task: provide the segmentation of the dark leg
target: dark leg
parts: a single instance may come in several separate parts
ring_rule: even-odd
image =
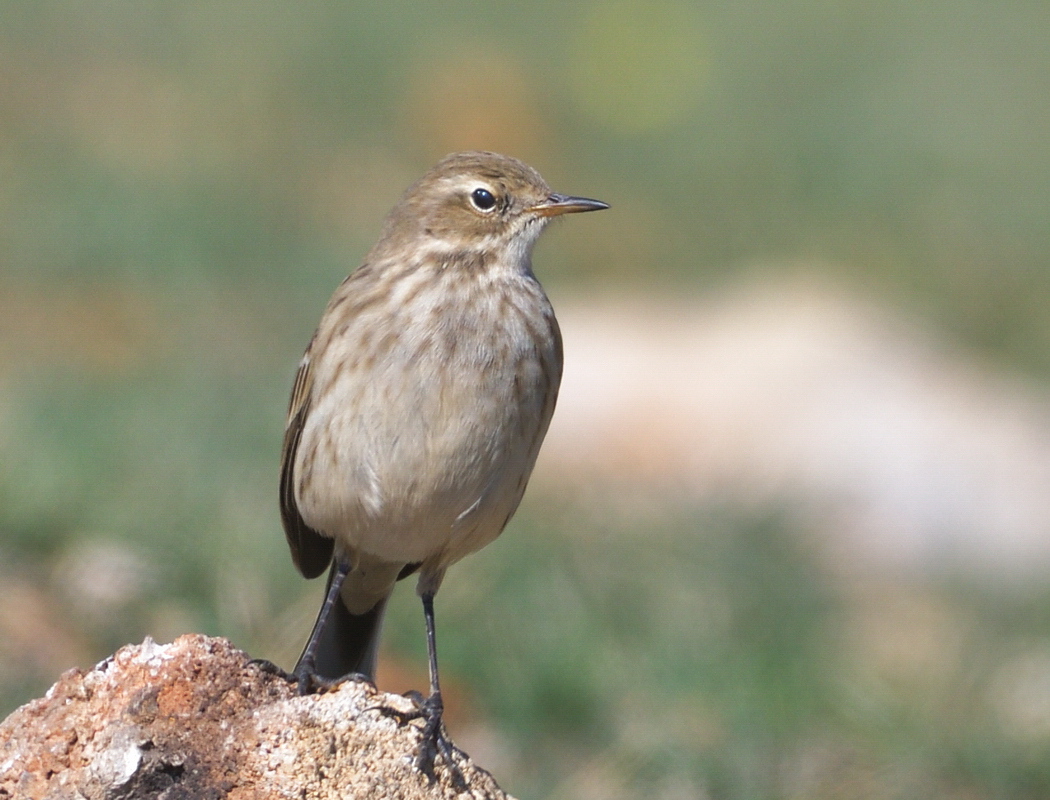
[[[417,761],[417,768],[428,774],[432,774],[434,759],[441,735],[443,704],[440,689],[436,648],[435,625],[433,602],[434,596],[432,592],[421,596],[424,611],[429,661],[430,694],[424,702],[422,709],[426,723],[423,730],[423,736]]]
[[[435,635],[434,592],[428,592],[421,596],[425,617],[429,662],[430,684],[430,695],[422,703],[421,714],[425,721],[419,751],[416,762],[417,768],[433,780],[434,760],[439,750],[442,753],[457,783],[462,783],[463,779],[452,755],[453,747],[446,737],[442,723],[443,703],[440,689]]]
[[[417,709],[407,713],[379,707],[380,713],[397,718],[403,723],[416,719],[424,720],[420,744],[415,765],[432,783],[435,779],[434,764],[436,756],[440,752],[447,764],[454,786],[465,791],[466,783],[454,757],[455,748],[446,737],[442,721],[443,705],[439,681],[437,658],[433,601],[435,592],[421,594],[426,625],[430,679],[430,696],[424,699],[416,692],[407,693],[417,704]]]
[[[435,700],[440,713],[443,709],[440,692],[437,655],[436,651],[435,618],[433,605],[434,595],[430,593],[423,596],[422,601],[424,609],[428,650],[431,700]]]
[[[351,568],[349,562],[340,560],[337,564],[328,587],[328,591],[308,642],[293,672],[298,681],[299,694],[304,695],[322,687],[332,685],[333,681],[323,678],[316,673],[315,664],[318,645],[329,616],[337,602],[341,602],[340,597],[341,588]]]

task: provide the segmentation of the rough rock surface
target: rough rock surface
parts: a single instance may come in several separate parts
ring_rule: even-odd
[[[367,684],[350,682],[324,694],[299,697],[290,683],[260,667],[225,640],[188,634],[165,646],[148,640],[137,646],[127,646],[90,671],[68,670],[44,697],[22,706],[0,724],[0,798],[28,798],[105,800],[211,798],[238,800],[357,798],[506,798],[491,776],[458,751],[454,755],[462,779],[458,781],[441,755],[437,759],[432,782],[414,767],[422,721],[403,721],[395,712],[412,712],[412,700],[379,692]]]

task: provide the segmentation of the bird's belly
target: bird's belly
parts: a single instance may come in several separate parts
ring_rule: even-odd
[[[448,362],[431,364],[425,358],[375,371],[366,383],[347,374],[336,380],[311,415],[300,442],[296,473],[309,475],[309,481],[299,481],[298,509],[309,526],[335,539],[338,548],[350,553],[361,552],[392,562],[411,563],[437,559],[448,565],[494,539],[517,507],[549,421],[548,382],[541,358],[522,355],[505,368],[468,366],[450,371]]]

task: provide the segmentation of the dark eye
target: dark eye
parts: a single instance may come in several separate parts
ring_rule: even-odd
[[[480,211],[490,211],[496,206],[496,200],[492,193],[488,190],[483,188],[476,188],[470,195],[472,204]]]

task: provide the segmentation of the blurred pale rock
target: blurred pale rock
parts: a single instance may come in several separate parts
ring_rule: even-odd
[[[537,468],[536,485],[565,486],[585,478],[617,504],[648,493],[664,502],[788,506],[802,510],[838,560],[855,568],[935,568],[944,564],[1003,574],[1045,573],[1050,567],[1050,399],[1045,388],[950,347],[887,308],[816,284],[760,283],[702,300],[557,302],[566,348],[565,374],[558,407]]]
[[[189,634],[166,646],[147,640],[140,646],[127,646],[89,672],[70,670],[42,697],[18,709],[0,724],[0,798],[65,798],[224,797],[239,800],[358,798],[506,798],[490,775],[462,756],[457,764],[468,787],[458,789],[440,756],[432,784],[412,765],[420,731],[417,722],[404,723],[377,710],[410,711],[413,703],[404,697],[380,693],[365,684],[349,682],[329,693],[300,698],[289,683],[260,669],[225,640]]]

